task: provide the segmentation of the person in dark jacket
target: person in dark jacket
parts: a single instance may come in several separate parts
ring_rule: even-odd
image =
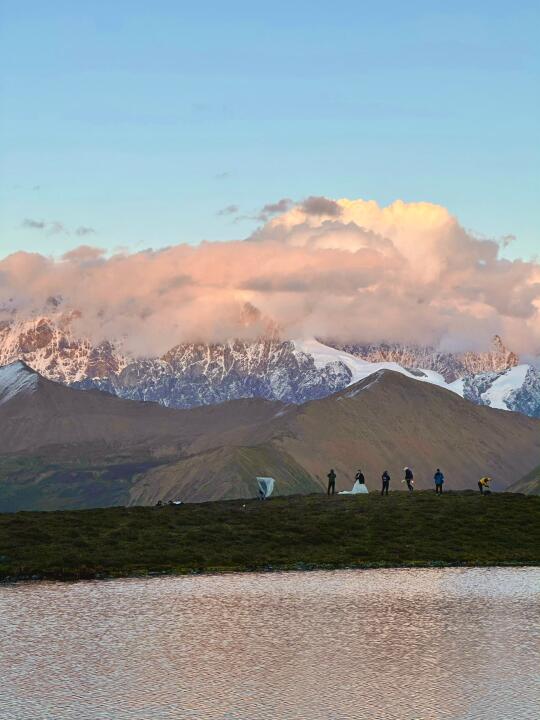
[[[327,495],[331,495],[330,494],[334,495],[335,493],[335,488],[336,474],[333,467],[327,475],[328,479],[328,484]]]
[[[365,484],[365,479],[364,475],[360,469],[359,469],[357,473],[356,472],[355,480],[359,482],[359,484]]]
[[[390,479],[391,479],[389,474],[387,470],[386,469],[382,475],[382,485],[381,496],[385,494],[388,495],[389,489]]]
[[[405,467],[404,470],[405,474],[404,479],[407,485],[409,491],[412,492],[414,489],[414,478],[412,470],[409,467]]]
[[[434,473],[435,490],[437,494],[442,494],[443,492],[444,475],[443,474],[439,468],[437,468],[435,475]]]

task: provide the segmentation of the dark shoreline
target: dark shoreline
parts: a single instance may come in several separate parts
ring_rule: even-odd
[[[540,565],[540,497],[508,493],[494,494],[486,498],[472,492],[448,493],[441,497],[427,490],[410,495],[397,491],[382,499],[377,493],[361,496],[303,496],[279,497],[263,502],[252,500],[233,500],[180,506],[115,508],[48,512],[24,512],[0,514],[0,583],[66,581],[178,576],[246,572],[275,572],[352,569],[474,567],[519,567]]]
[[[30,584],[48,582],[59,582],[68,584],[89,581],[101,581],[106,582],[120,580],[171,578],[180,578],[200,576],[219,576],[235,574],[272,574],[302,572],[360,570],[364,571],[375,570],[441,569],[512,568],[533,568],[540,567],[540,561],[536,562],[474,564],[460,563],[444,563],[436,561],[422,563],[393,565],[381,563],[368,563],[353,565],[304,565],[300,564],[293,566],[227,568],[223,569],[210,567],[202,570],[150,571],[144,574],[130,574],[106,575],[98,574],[86,576],[47,576],[19,576],[11,577],[7,576],[0,579],[0,588],[12,585],[24,583]]]

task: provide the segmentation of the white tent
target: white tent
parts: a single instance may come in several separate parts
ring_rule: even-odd
[[[265,499],[269,497],[272,493],[274,488],[275,480],[270,477],[256,477],[259,491],[259,495],[261,499]]]
[[[355,481],[352,490],[348,491],[341,491],[337,494],[367,494],[368,490],[365,483],[360,483],[359,481]]]

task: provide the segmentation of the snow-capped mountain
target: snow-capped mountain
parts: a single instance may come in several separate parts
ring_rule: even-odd
[[[499,337],[494,338],[494,350],[484,354],[487,367],[500,367],[499,371],[494,370],[465,375],[448,383],[442,372],[419,367],[410,349],[402,351],[401,358],[406,355],[408,362],[407,368],[393,361],[369,361],[346,352],[320,343],[314,340],[296,344],[297,348],[312,356],[317,366],[322,367],[331,360],[344,364],[351,372],[351,383],[356,382],[383,369],[393,370],[420,381],[427,382],[443,387],[479,405],[486,405],[497,409],[517,411],[535,417],[540,417],[540,371],[528,364],[514,364],[518,359],[516,355],[506,350]],[[482,368],[481,356],[468,353],[468,362]],[[420,361],[427,360],[423,350],[419,349]],[[385,357],[385,352],[381,351],[380,357]]]
[[[330,395],[383,369],[390,369],[420,381],[438,385],[458,394],[475,403],[540,417],[540,372],[530,365],[519,364],[519,358],[505,347],[498,336],[490,352],[453,354],[420,347],[392,345],[368,346],[357,344],[342,345],[314,340],[284,341],[275,336],[252,341],[231,341],[220,344],[179,344],[159,358],[133,359],[125,356],[119,347],[109,342],[93,345],[87,340],[78,338],[72,329],[74,314],[21,322],[11,321],[0,323],[0,366],[20,359],[47,378],[85,389],[96,388],[130,399],[154,401],[169,407],[191,407],[250,397],[259,397],[293,403],[300,403]]]
[[[71,326],[76,314],[66,314],[54,319],[45,317],[19,322],[0,321],[0,367],[19,359],[27,363],[30,367],[49,379],[68,384],[88,378],[102,378],[117,374],[126,364],[126,360],[110,342],[104,342],[94,346],[88,340],[75,337]]]
[[[328,340],[324,343],[367,361],[376,363],[393,362],[405,368],[432,370],[441,375],[449,383],[461,378],[489,372],[500,373],[519,364],[519,357],[514,353],[507,349],[499,336],[495,336],[490,350],[482,353],[469,352],[461,353],[442,352],[432,347],[394,344],[367,345],[348,343],[340,343],[336,341]]]
[[[528,364],[521,364],[499,373],[489,372],[466,377],[457,381],[453,384],[458,392],[466,399],[476,403],[490,406],[499,409],[517,411],[535,417],[540,417],[540,371]]]
[[[37,389],[39,376],[33,371],[22,361],[16,361],[0,368],[0,405],[4,404],[16,396],[22,394],[26,395],[34,393]]]
[[[178,345],[159,359],[137,360],[128,364],[118,373],[103,379],[89,378],[75,383],[77,387],[88,388],[93,387],[115,393],[124,398],[155,401],[171,407],[190,407],[203,404],[212,404],[239,398],[256,397],[299,403],[326,396],[344,388],[351,382],[351,372],[345,364],[332,359],[323,366],[317,364],[312,356],[297,349],[294,343],[272,339],[263,339],[253,342],[233,341],[223,344],[206,345],[198,344]]]
[[[407,368],[393,361],[369,361],[333,347],[313,339],[305,341],[294,341],[296,352],[305,354],[313,358],[316,367],[322,369],[331,363],[340,364],[348,368],[350,375],[350,380],[348,384],[353,384],[382,370],[392,370],[400,373],[412,379],[427,382],[456,391],[452,385],[446,382],[442,374],[429,369]]]

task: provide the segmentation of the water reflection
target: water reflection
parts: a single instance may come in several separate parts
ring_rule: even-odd
[[[56,720],[151,720],[192,718],[198,720],[334,720],[386,718],[400,720],[538,718],[537,643],[538,569],[449,569],[445,570],[385,570],[218,576],[62,584],[19,585],[0,589],[0,718],[23,720],[50,718]]]

